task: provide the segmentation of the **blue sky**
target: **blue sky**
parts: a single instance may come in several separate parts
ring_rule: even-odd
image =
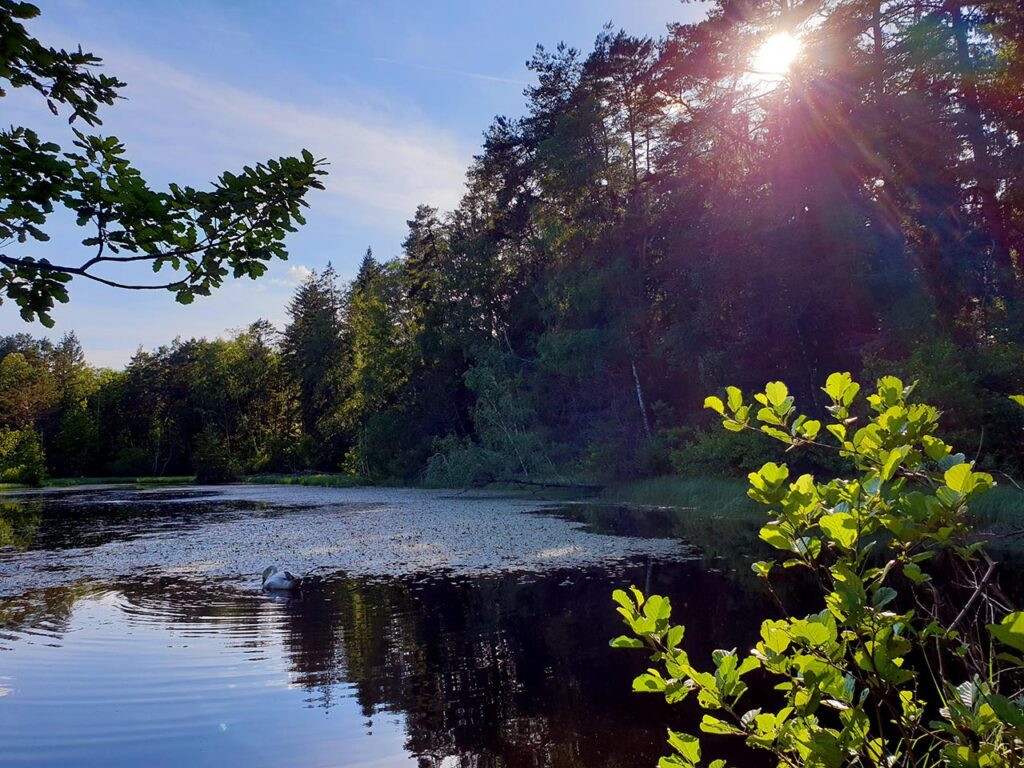
[[[103,58],[107,70],[128,83],[125,100],[105,110],[101,132],[122,138],[133,160],[154,185],[176,180],[199,187],[222,171],[305,148],[330,160],[327,190],[312,197],[308,225],[288,240],[291,256],[258,281],[238,280],[187,307],[176,304],[168,292],[122,292],[78,279],[71,284],[71,303],[57,308],[54,330],[23,323],[9,302],[0,307],[0,333],[26,331],[54,336],[75,329],[94,365],[122,366],[140,345],[151,348],[179,336],[216,336],[262,317],[282,325],[289,296],[301,276],[332,261],[344,277],[350,277],[368,244],[382,259],[397,254],[407,221],[420,201],[449,210],[461,195],[465,169],[480,145],[481,134],[496,114],[519,115],[523,109],[523,89],[531,80],[525,64],[538,42],[552,48],[560,41],[587,50],[608,20],[634,34],[660,35],[668,22],[696,19],[700,6],[669,0],[476,0],[324,0],[297,2],[262,0],[36,0],[43,13],[29,28],[45,42],[66,47],[80,44]],[[41,100],[19,90],[3,100],[3,121],[30,126],[64,144],[68,135],[62,122],[49,119]],[[30,253],[73,262],[81,253],[81,232],[59,224],[53,242]]]

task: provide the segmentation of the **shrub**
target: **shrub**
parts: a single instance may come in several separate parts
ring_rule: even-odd
[[[98,435],[97,426],[91,413],[80,403],[70,403],[62,415],[52,446],[56,455],[54,470],[58,477],[81,477],[87,468],[93,468],[97,451]]]
[[[1017,343],[993,342],[975,347],[964,347],[950,340],[940,338],[921,342],[901,361],[869,359],[865,360],[865,376],[894,373],[904,379],[919,382],[915,391],[922,399],[942,409],[944,431],[950,440],[971,453],[979,453],[984,467],[1016,474],[1024,470],[1024,454],[1019,449],[1024,421],[1024,412],[1010,401],[1006,395],[1024,390],[1024,347]]]
[[[147,451],[140,447],[128,444],[122,444],[116,450],[111,460],[106,464],[104,474],[117,477],[153,474],[153,463]]]
[[[434,444],[434,453],[428,461],[422,482],[428,486],[454,488],[482,485],[497,480],[505,463],[502,456],[475,443],[468,438],[451,435],[437,439]]]
[[[973,768],[1024,765],[1024,709],[1021,698],[1024,662],[1024,613],[1009,612],[993,578],[995,565],[971,535],[966,505],[994,481],[936,435],[940,412],[932,406],[911,401],[913,388],[894,377],[883,377],[867,399],[867,414],[858,411],[860,387],[847,373],[830,375],[824,389],[830,400],[828,424],[798,414],[784,383],[772,382],[748,405],[739,389],[728,387],[726,399],[710,396],[704,404],[720,415],[727,431],[760,431],[795,449],[811,446],[832,449],[847,462],[852,475],[820,482],[808,473],[791,480],[788,465],[769,462],[750,475],[749,497],[772,510],[759,536],[780,553],[783,569],[808,570],[819,587],[817,613],[794,617],[781,602],[782,618],[765,620],[753,651],[715,650],[711,668],[698,668],[683,649],[684,627],[671,624],[671,604],[662,596],[617,590],[613,596],[631,633],[612,640],[613,647],[649,648],[654,666],[634,680],[635,691],[660,693],[672,704],[695,694],[703,715],[699,728],[705,733],[736,736],[752,748],[769,751],[779,766],[920,768],[939,765]],[[699,737],[669,730],[673,754],[660,760],[661,768],[691,767],[703,764]],[[769,676],[779,696],[777,708],[748,709],[743,704],[750,676]],[[770,585],[777,577],[779,561],[754,562],[753,571]],[[709,768],[725,768],[725,760],[713,760]]]
[[[730,436],[721,434],[719,430],[709,431],[695,429],[681,428],[673,430],[677,445],[670,453],[671,470],[677,475],[692,477],[735,477],[741,468],[759,465],[772,457],[773,453],[763,440],[754,435],[741,434]]]
[[[196,477],[196,481],[201,484],[212,484],[228,482],[236,478],[238,471],[232,460],[229,448],[225,440],[214,427],[207,426],[197,435],[193,456],[193,460]]]
[[[35,486],[41,486],[48,476],[44,451],[37,432],[31,427],[19,430],[0,429],[0,482],[11,483],[20,483]]]

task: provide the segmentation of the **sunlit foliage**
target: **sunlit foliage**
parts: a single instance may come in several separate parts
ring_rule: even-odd
[[[778,558],[753,563],[754,574],[772,584],[782,571],[808,572],[812,614],[797,616],[775,595],[781,617],[763,621],[757,646],[750,650],[715,650],[710,668],[686,654],[683,625],[672,625],[669,599],[620,589],[613,596],[631,633],[612,640],[613,647],[651,649],[654,666],[634,680],[634,691],[662,693],[670,704],[695,696],[702,712],[701,732],[742,738],[752,749],[769,751],[780,766],[914,766],[1019,766],[1024,758],[1024,707],[1020,699],[1024,613],[1011,611],[994,575],[996,566],[972,533],[966,512],[971,501],[992,486],[994,479],[937,436],[939,410],[913,399],[914,386],[886,376],[866,398],[849,373],[832,373],[824,387],[827,417],[822,421],[799,412],[784,382],[771,382],[749,402],[736,386],[704,401],[730,432],[757,430],[793,449],[831,449],[848,462],[850,473],[823,481],[808,473],[794,478],[787,465],[769,462],[750,474],[748,496],[771,510],[759,537],[778,553]],[[669,729],[670,754],[660,766],[725,768],[725,760],[704,760],[700,738]],[[749,708],[746,695],[754,679],[767,679],[777,692],[777,705]]]

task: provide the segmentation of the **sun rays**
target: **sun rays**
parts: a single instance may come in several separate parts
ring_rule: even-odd
[[[779,32],[766,38],[754,54],[752,65],[752,75],[761,81],[772,81],[781,79],[786,76],[801,50],[801,42],[797,37],[787,32]]]

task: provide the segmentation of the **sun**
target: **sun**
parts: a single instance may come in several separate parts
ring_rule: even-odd
[[[764,80],[779,80],[787,74],[792,64],[800,52],[800,40],[788,32],[779,32],[765,39],[755,54],[753,61],[753,74],[757,77]]]

